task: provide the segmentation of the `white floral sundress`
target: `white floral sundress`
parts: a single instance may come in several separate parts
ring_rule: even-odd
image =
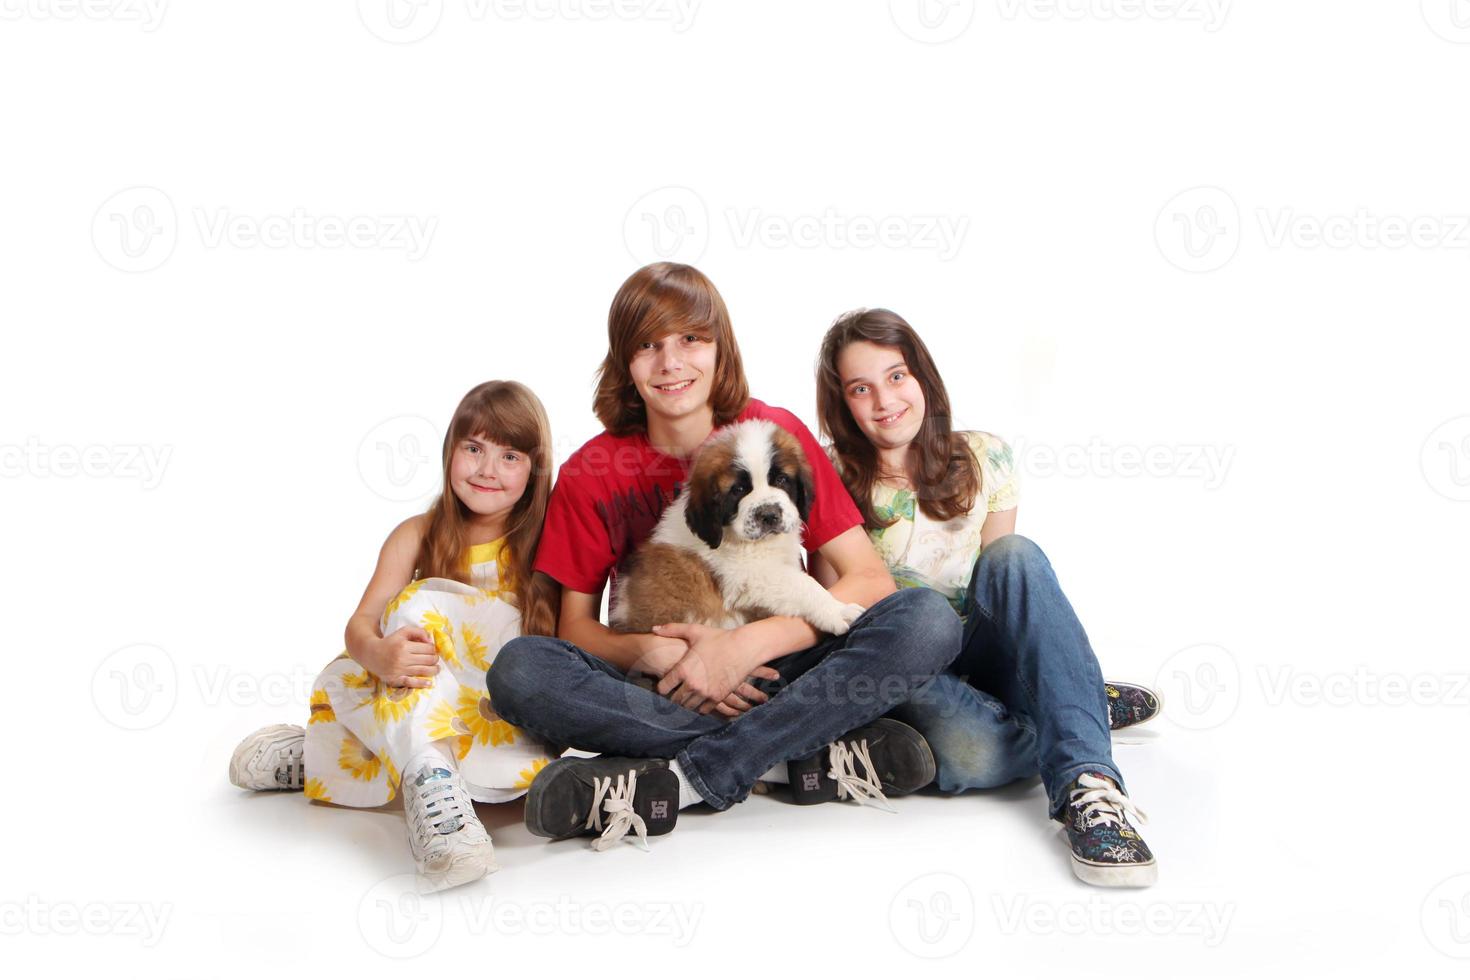
[[[471,585],[440,577],[412,581],[384,608],[381,626],[384,637],[407,625],[425,629],[437,646],[442,665],[429,688],[397,688],[388,686],[343,653],[327,665],[313,684],[304,755],[307,797],[353,807],[378,807],[396,796],[403,766],[437,739],[450,739],[467,789],[475,800],[489,803],[510,801],[524,794],[536,774],[553,757],[550,749],[495,714],[486,690],[486,674],[503,643],[520,634],[520,612],[502,595],[504,538],[469,549]]]

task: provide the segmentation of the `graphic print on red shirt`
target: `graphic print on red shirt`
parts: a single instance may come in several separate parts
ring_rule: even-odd
[[[604,432],[583,445],[562,465],[549,502],[535,567],[558,581],[564,588],[587,594],[597,594],[636,547],[650,535],[666,507],[674,500],[679,486],[687,477],[689,462],[660,453],[649,443],[646,431],[618,437]],[[861,517],[827,456],[805,425],[791,412],[751,399],[736,420],[765,419],[780,425],[799,440],[813,473],[814,497],[802,540],[809,554],[849,528],[861,525]]]

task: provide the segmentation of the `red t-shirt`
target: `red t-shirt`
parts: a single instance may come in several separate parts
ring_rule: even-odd
[[[604,432],[587,442],[561,466],[549,503],[534,567],[573,591],[596,595],[628,555],[651,534],[666,506],[674,500],[677,488],[688,476],[688,461],[665,455],[652,448],[645,431],[621,437]],[[751,399],[736,420],[765,419],[780,425],[799,440],[813,472],[815,491],[809,517],[803,528],[803,542],[809,554],[849,528],[862,525],[862,518],[827,456],[805,425],[791,412]]]

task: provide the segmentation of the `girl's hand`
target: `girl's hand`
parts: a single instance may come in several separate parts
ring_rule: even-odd
[[[417,627],[406,626],[370,645],[367,651],[362,665],[388,685],[393,687],[426,688],[433,686],[433,676],[439,671],[439,655],[431,639],[425,631]]]

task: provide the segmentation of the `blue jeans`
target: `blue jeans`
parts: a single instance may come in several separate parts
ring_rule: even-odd
[[[1042,550],[1031,539],[1013,534],[999,538],[983,550],[975,565],[966,599],[966,623],[960,656],[919,695],[888,714],[920,730],[932,747],[937,765],[936,786],[945,793],[995,787],[1040,772],[1054,818],[1064,809],[1067,786],[1083,771],[1099,772],[1124,785],[1112,758],[1106,694],[1101,670],[1086,635]]]
[[[495,711],[504,719],[549,742],[609,755],[675,759],[702,798],[720,811],[744,799],[760,776],[776,763],[809,756],[847,732],[872,721],[911,696],[954,660],[961,644],[961,623],[942,595],[925,589],[901,589],[868,608],[842,637],[830,637],[813,647],[770,662],[783,676],[770,700],[728,720],[716,713],[701,716],[634,682],[612,665],[564,640],[526,635],[505,643],[487,674],[487,688]]]

